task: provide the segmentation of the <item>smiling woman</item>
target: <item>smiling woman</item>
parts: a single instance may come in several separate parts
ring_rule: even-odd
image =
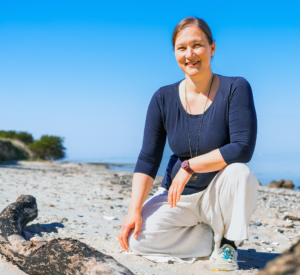
[[[142,256],[149,257],[153,260],[163,257],[181,260],[211,255],[209,270],[233,270],[238,269],[236,248],[248,237],[247,227],[257,202],[258,183],[255,176],[246,164],[251,159],[256,142],[257,122],[251,87],[245,79],[240,77],[227,77],[213,73],[211,69],[211,59],[216,49],[210,29],[202,19],[189,17],[180,21],[173,31],[172,41],[176,59],[186,78],[174,84],[162,87],[154,95],[150,103],[147,114],[143,144],[135,169],[130,207],[119,234],[119,240],[122,247]],[[173,152],[160,188],[150,199],[146,201],[161,161],[166,137]],[[212,230],[214,234],[214,250],[212,253]]]

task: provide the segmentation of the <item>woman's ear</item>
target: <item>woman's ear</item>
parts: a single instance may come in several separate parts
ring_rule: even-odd
[[[211,45],[210,44],[211,50],[211,58],[215,53],[215,42],[213,41]]]

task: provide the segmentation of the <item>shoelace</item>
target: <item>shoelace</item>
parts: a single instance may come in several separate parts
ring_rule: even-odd
[[[223,254],[222,258],[223,258],[229,262],[232,262],[232,258],[234,253],[235,252],[231,249],[223,247],[222,250],[223,250],[222,253]]]

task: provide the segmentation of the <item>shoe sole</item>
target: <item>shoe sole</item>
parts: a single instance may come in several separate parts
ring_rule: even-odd
[[[239,269],[238,265],[236,266],[220,266],[216,267],[216,265],[212,264],[207,264],[203,267],[209,271],[215,272],[216,271],[224,271],[228,272],[237,270]]]

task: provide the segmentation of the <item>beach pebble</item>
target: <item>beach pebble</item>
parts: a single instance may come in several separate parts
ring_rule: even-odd
[[[50,207],[56,207],[52,204],[47,205]]]
[[[288,219],[286,219],[286,222],[289,223],[293,223],[293,221]]]
[[[269,252],[275,251],[274,250],[274,249],[269,247],[265,249]]]
[[[279,245],[279,243],[277,242],[273,242],[270,244],[275,245]]]
[[[284,231],[285,230],[277,229],[273,231],[276,232],[283,233]]]
[[[260,242],[261,244],[265,244],[267,242],[265,240],[261,240]]]
[[[251,238],[255,239],[258,239],[258,236],[254,236]]]
[[[79,217],[83,217],[83,215],[76,215]]]
[[[266,250],[266,248],[264,247],[261,248],[262,250]]]
[[[261,226],[263,224],[260,222],[256,222],[249,225],[253,226]]]
[[[33,237],[29,240],[32,242],[46,242],[44,241],[46,240],[41,237],[36,236],[38,237]]]
[[[118,217],[112,216],[103,216],[104,219],[109,220],[118,220]]]

